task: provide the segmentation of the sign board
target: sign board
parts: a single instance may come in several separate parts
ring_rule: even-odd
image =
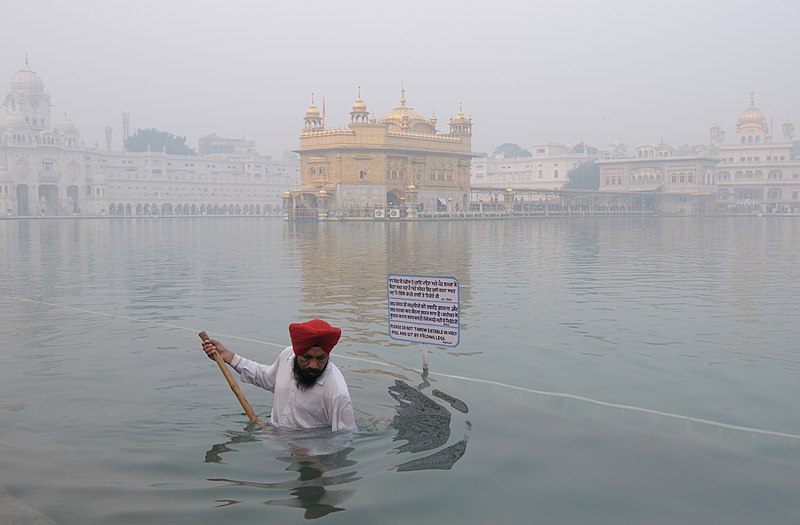
[[[460,286],[458,280],[452,277],[421,276],[390,274],[387,279],[389,333],[392,338],[420,343],[454,347],[459,344],[460,334]]]

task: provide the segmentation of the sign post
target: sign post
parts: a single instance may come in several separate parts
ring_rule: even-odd
[[[454,277],[422,276],[391,274],[387,278],[389,333],[391,338],[419,343],[453,347],[458,346],[460,339],[460,284]]]

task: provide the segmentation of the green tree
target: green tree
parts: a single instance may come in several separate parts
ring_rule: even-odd
[[[131,152],[136,152],[153,151],[157,152],[164,151],[169,154],[192,155],[196,155],[196,151],[186,145],[186,138],[173,135],[172,133],[161,131],[155,128],[140,129],[140,128],[124,141],[125,150]]]
[[[573,152],[578,153],[583,153],[598,154],[598,148],[589,145],[582,141],[572,147]]]
[[[532,157],[531,152],[522,148],[518,145],[513,143],[506,143],[499,146],[495,149],[494,154],[495,155],[502,153],[505,158]]]
[[[600,167],[592,160],[581,164],[569,171],[567,175],[568,179],[565,189],[574,189],[595,190],[599,190],[600,172]]]

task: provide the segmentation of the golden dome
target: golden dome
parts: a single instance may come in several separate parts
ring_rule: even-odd
[[[367,108],[366,103],[361,99],[360,86],[358,92],[358,96],[356,100],[353,105],[353,113],[361,113],[366,112]]]
[[[306,109],[306,114],[305,119],[316,119],[320,117],[320,112],[315,103],[314,96],[313,92],[311,98],[311,103],[307,110]]]
[[[312,103],[308,108],[306,112],[306,118],[316,118],[320,116],[320,113],[318,108],[317,108],[313,102]]]
[[[361,86],[359,86],[358,91],[358,97],[354,103],[353,101],[353,113],[367,113],[367,106],[361,98]]]
[[[742,113],[737,122],[738,126],[748,125],[746,124],[765,125],[767,122],[766,117],[762,111],[755,106],[754,101],[754,93],[751,93],[751,105]]]
[[[396,107],[383,118],[382,121],[399,125],[406,124],[410,126],[416,123],[428,121],[421,114],[417,112],[411,107],[406,105],[405,94],[405,90],[401,89],[401,96],[400,105]]]

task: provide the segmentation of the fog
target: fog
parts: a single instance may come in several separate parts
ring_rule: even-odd
[[[387,3],[370,1],[230,2],[144,0],[111,2],[74,0],[65,2],[27,2],[6,6],[0,41],[0,81],[6,91],[13,75],[25,65],[26,57],[52,97],[54,122],[66,113],[74,121],[87,145],[105,144],[104,127],[113,127],[113,149],[121,148],[121,113],[129,112],[131,129],[155,127],[187,138],[187,143],[196,148],[198,138],[210,133],[255,140],[260,151],[276,155],[297,147],[304,114],[313,94],[319,108],[325,100],[327,127],[345,127],[359,90],[371,113],[380,118],[399,103],[401,86],[405,87],[407,103],[425,116],[436,115],[442,132],[461,106],[474,123],[473,150],[491,152],[500,143],[586,142],[601,147],[620,140],[630,148],[648,141],[664,141],[673,145],[705,142],[710,124],[718,121],[732,137],[735,123],[755,91],[755,101],[775,128],[787,118],[800,119],[795,36],[800,15],[800,4],[794,0],[759,2],[728,0],[659,2],[636,0],[549,2],[408,1]]]

